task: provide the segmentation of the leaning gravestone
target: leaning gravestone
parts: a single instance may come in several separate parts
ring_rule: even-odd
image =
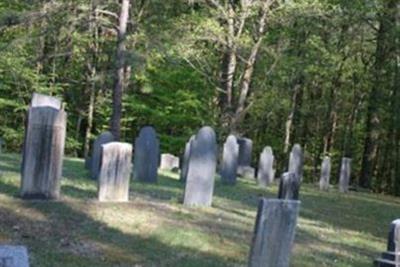
[[[289,267],[289,261],[292,247],[295,235],[295,232],[300,205],[300,201],[296,200],[270,199],[262,198],[259,203],[255,227],[250,254],[248,267]]]
[[[140,130],[139,136],[135,139],[134,168],[134,179],[144,182],[153,183],[157,183],[157,172],[159,160],[159,141],[156,135],[156,132],[153,127],[147,126]]]
[[[331,165],[330,157],[329,156],[325,156],[322,163],[321,170],[321,174],[319,184],[320,190],[327,191],[329,188],[330,179]]]
[[[238,138],[239,151],[238,166],[238,174],[241,176],[245,176],[246,168],[247,167],[251,167],[251,163],[252,149],[253,143],[251,139],[245,138]]]
[[[302,181],[303,177],[303,166],[304,158],[302,149],[300,145],[299,144],[295,144],[292,149],[291,153],[290,154],[289,164],[289,168],[288,172],[293,173],[294,173],[299,180]]]
[[[18,246],[0,245],[0,267],[29,267],[29,260],[28,253],[26,247],[22,246]]]
[[[180,181],[182,182],[186,182],[187,175],[188,171],[189,160],[190,156],[191,146],[192,142],[195,138],[194,134],[193,137],[192,135],[187,143],[186,142],[184,153],[182,159],[182,165],[180,175]]]
[[[207,126],[200,129],[191,145],[186,184],[184,196],[184,205],[189,206],[211,206],[214,186],[214,180],[216,171],[217,153],[216,135],[212,128]]]
[[[24,140],[23,157],[21,171],[21,196],[24,198],[46,198],[57,199],[60,194],[60,183],[65,140],[67,115],[61,107],[61,102],[50,97],[34,94],[32,103],[28,110],[28,116]],[[46,99],[50,101],[46,106]],[[58,107],[55,103],[59,103]]]
[[[221,178],[223,183],[228,184],[234,184],[236,183],[237,173],[238,162],[239,146],[236,137],[233,135],[229,135],[227,138],[223,148],[223,153],[221,171]]]
[[[179,169],[179,157],[177,157],[171,154],[161,154],[160,167],[161,170],[173,171],[174,170]]]
[[[106,144],[114,141],[115,139],[112,133],[108,131],[106,131],[99,135],[93,143],[92,154],[89,161],[90,167],[91,178],[93,179],[97,179],[98,178],[101,166],[101,162],[102,154],[101,156],[102,146],[104,144]]]
[[[129,181],[131,173],[132,157],[132,145],[127,143],[113,142],[102,145],[102,151],[101,168],[98,181],[98,201],[128,201],[129,197]]]
[[[273,168],[274,161],[274,157],[273,152],[271,147],[267,146],[268,147],[265,147],[260,155],[259,162],[259,164],[257,176],[258,184],[263,187],[265,187],[272,183],[273,183],[274,179],[275,172]]]
[[[351,159],[349,158],[343,157],[341,166],[339,184],[339,191],[343,193],[347,193],[349,188],[350,177],[351,173]]]
[[[281,177],[280,183],[279,185],[278,198],[281,199],[287,199],[298,200],[299,198],[300,182],[296,175],[294,173],[290,173],[286,172]]]
[[[400,266],[400,219],[398,219],[391,222],[387,244],[387,251],[386,251],[382,253],[380,258],[375,259],[374,264],[375,267],[396,267]]]

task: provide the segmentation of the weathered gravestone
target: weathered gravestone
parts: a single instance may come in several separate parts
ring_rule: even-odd
[[[252,176],[249,174],[251,166],[252,150],[253,143],[251,139],[245,138],[238,138],[239,151],[238,166],[238,174],[245,177],[248,176]],[[253,177],[254,179],[254,174]]]
[[[189,160],[190,156],[191,146],[192,142],[195,138],[194,134],[193,137],[192,135],[187,143],[186,143],[184,152],[181,163],[182,163],[180,175],[180,181],[182,182],[186,182],[187,175],[188,171]]]
[[[26,247],[22,246],[18,246],[0,245],[0,267],[29,267],[29,260],[28,253]]]
[[[234,184],[236,183],[238,163],[239,146],[237,140],[237,138],[233,135],[229,135],[227,138],[223,148],[223,153],[221,171],[221,178],[223,183],[228,184]]]
[[[24,198],[48,198],[57,199],[60,194],[60,183],[65,140],[67,115],[61,107],[60,101],[54,100],[49,101],[49,106],[43,99],[53,99],[48,97],[44,98],[35,94],[33,103],[29,108],[24,141],[23,156],[21,171],[21,196]],[[60,103],[60,105],[55,108],[55,103]]]
[[[273,168],[274,161],[274,157],[273,152],[271,147],[267,146],[268,147],[265,147],[260,155],[259,162],[259,164],[257,176],[258,184],[261,186],[265,187],[272,183],[273,183],[274,179],[275,172]]]
[[[294,173],[299,180],[302,181],[303,177],[303,168],[304,158],[302,149],[300,145],[299,144],[295,144],[292,149],[292,150],[290,154],[289,164],[289,168],[288,172],[293,173]]]
[[[139,136],[135,139],[134,168],[134,179],[144,182],[153,183],[157,183],[157,172],[159,160],[159,141],[156,135],[156,132],[153,127],[147,126],[140,130]]]
[[[398,219],[391,222],[388,238],[387,247],[387,251],[386,251],[382,253],[380,258],[375,259],[374,264],[375,267],[396,267],[400,266],[400,219]]]
[[[293,173],[285,172],[281,177],[279,186],[278,197],[280,199],[287,199],[298,200],[299,198],[300,182],[296,175]]]
[[[292,247],[295,235],[295,232],[300,205],[300,201],[293,200],[273,199],[268,199],[262,198],[259,203],[255,227],[250,254],[248,267],[289,267],[289,261]]]
[[[129,181],[131,173],[132,157],[132,145],[127,143],[113,142],[102,145],[102,149],[101,168],[98,181],[98,197],[99,201],[128,201],[129,197]]]
[[[211,206],[214,186],[214,182],[216,170],[217,154],[216,136],[214,130],[210,127],[207,126],[200,129],[193,141],[191,145],[186,184],[184,195],[184,205],[189,206]]]
[[[331,163],[330,158],[329,156],[325,156],[322,163],[321,168],[321,174],[319,184],[320,190],[327,191],[329,188],[330,179],[331,167]]]
[[[179,169],[179,157],[177,157],[171,154],[161,154],[160,167],[161,170],[164,170],[171,171]]]
[[[102,154],[101,156],[102,146],[104,144],[106,144],[114,141],[115,139],[112,133],[108,131],[106,131],[99,135],[96,139],[93,144],[92,150],[92,154],[90,158],[90,160],[88,164],[90,164],[90,171],[91,177],[92,179],[96,179],[98,178],[101,166],[101,162]]]
[[[343,157],[341,166],[339,184],[339,191],[343,193],[347,193],[349,188],[350,177],[351,173],[351,159],[349,158]]]

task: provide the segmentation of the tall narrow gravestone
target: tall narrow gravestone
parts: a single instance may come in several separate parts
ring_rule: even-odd
[[[159,160],[159,141],[157,137],[156,132],[153,127],[147,126],[142,128],[140,132],[138,137],[135,141],[134,162],[134,179],[144,182],[151,183],[157,183],[157,172]]]
[[[112,133],[108,131],[106,131],[99,135],[96,139],[93,144],[92,153],[92,155],[90,159],[90,169],[91,177],[92,179],[96,179],[98,178],[101,166],[101,157],[102,145],[105,144],[109,143],[114,141],[114,137]]]
[[[273,168],[274,161],[274,157],[273,152],[271,147],[267,146],[268,147],[265,147],[260,155],[259,162],[259,164],[257,176],[258,184],[261,186],[265,187],[272,183],[273,183],[274,179],[275,172]]]
[[[28,253],[26,247],[22,246],[17,246],[1,245],[0,248],[0,267],[29,267],[29,260]]]
[[[251,167],[251,160],[253,143],[251,139],[245,138],[238,138],[239,151],[238,166],[238,174],[244,177],[244,173],[248,170],[245,169]]]
[[[339,184],[339,191],[343,193],[347,193],[349,188],[350,177],[351,173],[351,159],[349,158],[343,157],[341,166]]]
[[[102,149],[101,168],[98,181],[98,197],[99,201],[128,201],[129,197],[129,181],[131,173],[132,157],[132,145],[127,143],[113,142],[102,145]]]
[[[292,150],[290,154],[289,164],[289,168],[288,172],[293,173],[294,173],[299,180],[302,181],[303,177],[303,168],[304,158],[302,149],[300,145],[299,144],[295,144],[292,149]]]
[[[188,142],[186,143],[184,152],[182,160],[182,165],[180,175],[180,181],[182,182],[186,182],[186,181],[188,170],[189,161],[191,148],[192,141],[194,140],[195,136],[191,136]]]
[[[289,261],[292,247],[295,235],[295,232],[300,205],[300,201],[293,200],[271,199],[262,198],[260,201],[258,209],[255,227],[250,254],[248,267],[289,267]]]
[[[286,172],[281,177],[280,183],[279,185],[278,198],[281,199],[287,199],[298,200],[299,198],[300,182],[296,175],[295,174]]]
[[[377,258],[374,262],[374,266],[377,267],[396,267],[400,266],[400,219],[398,219],[391,222],[387,244],[387,251],[386,251],[382,253],[380,258]]]
[[[57,100],[44,96],[34,94],[32,103],[28,110],[28,115],[24,141],[23,156],[21,171],[21,196],[24,198],[45,198],[55,199],[59,198],[60,192],[60,183],[62,171],[62,164],[63,158],[67,116],[65,112],[61,107],[61,103]],[[47,106],[46,99],[52,99]],[[59,103],[58,107],[53,103]]]
[[[234,184],[236,183],[237,173],[238,162],[239,146],[236,137],[230,134],[227,138],[223,148],[223,154],[221,170],[221,174],[222,182],[226,184]]]
[[[329,156],[325,156],[322,163],[321,170],[321,175],[319,183],[320,190],[327,191],[329,188],[330,179],[331,165],[330,157]]]
[[[216,170],[217,154],[216,136],[214,130],[210,127],[202,127],[199,131],[191,145],[187,178],[184,196],[184,205],[189,206],[211,206],[214,186],[214,182]]]

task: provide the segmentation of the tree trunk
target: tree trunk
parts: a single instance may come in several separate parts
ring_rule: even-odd
[[[129,16],[129,12],[130,0],[122,0],[121,8],[119,17],[118,36],[117,42],[116,65],[116,71],[115,82],[113,91],[112,96],[112,114],[111,118],[110,129],[114,136],[116,140],[120,140],[121,130],[122,104],[122,100],[124,80],[124,74],[126,57],[126,53],[125,38],[128,20]]]

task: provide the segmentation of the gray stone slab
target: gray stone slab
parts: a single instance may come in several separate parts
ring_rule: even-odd
[[[237,172],[238,175],[243,178],[251,179],[255,179],[255,169],[253,167],[249,166],[239,166]]]
[[[153,183],[157,183],[157,171],[159,164],[160,155],[159,148],[159,141],[157,137],[154,127],[147,126],[142,128],[138,136],[135,141],[134,166],[134,179],[142,182]]]
[[[48,106],[42,107],[29,108],[27,123],[25,134],[21,172],[21,196],[24,198],[48,198],[55,199],[59,198],[60,192],[60,187],[66,130],[67,115],[64,110],[59,110]]]
[[[395,219],[397,220],[392,221],[390,225],[388,237],[387,242],[387,251],[382,253],[382,254],[381,258],[377,258],[374,262],[374,266],[381,267],[396,267],[400,266],[400,219]]]
[[[61,108],[61,100],[55,97],[44,95],[36,93],[33,93],[32,100],[31,98],[31,103],[30,107],[34,108],[37,107],[51,107],[55,109],[60,110]]]
[[[102,149],[102,145],[109,143],[114,141],[115,139],[112,133],[108,131],[106,131],[99,135],[94,142],[92,148],[92,153],[90,161],[90,174],[92,179],[96,179],[98,178],[101,166],[101,157],[102,157],[101,153]]]
[[[131,175],[132,161],[132,145],[127,143],[116,142],[113,142],[102,145],[102,151],[101,168],[98,181],[98,201],[129,201],[129,180]]]
[[[304,157],[302,149],[300,145],[299,144],[295,144],[292,149],[291,153],[290,154],[289,165],[288,172],[293,173],[297,176],[300,181],[300,183],[303,179],[303,171]]]
[[[299,198],[300,182],[296,175],[294,173],[290,173],[286,172],[281,177],[279,186],[278,197],[280,199],[285,199],[298,200]]]
[[[246,167],[251,166],[252,155],[252,151],[253,143],[251,139],[247,138],[238,138],[239,150],[239,155],[238,164],[239,168],[242,167]]]
[[[267,146],[266,146],[260,155],[258,169],[257,177],[258,183],[260,186],[265,187],[274,182],[275,171],[273,167],[274,163],[274,157],[273,152],[271,147]]]
[[[234,184],[236,183],[237,175],[238,161],[239,151],[239,147],[237,139],[234,135],[229,135],[226,140],[224,144],[223,151],[221,171],[221,178],[223,183],[228,184]]]
[[[161,154],[160,167],[161,170],[172,171],[176,169],[179,169],[179,157],[174,156],[173,154],[165,153],[163,154]]]
[[[330,181],[331,165],[331,161],[329,156],[325,156],[322,163],[321,168],[321,174],[319,184],[320,190],[326,191],[329,189]]]
[[[339,186],[339,191],[343,193],[347,193],[349,189],[350,178],[351,174],[351,161],[353,161],[349,158],[343,157],[342,160],[340,173]]]
[[[28,252],[26,248],[27,247],[21,246],[0,245],[0,267],[29,267],[29,261]]]
[[[264,198],[260,200],[258,209],[255,227],[250,254],[248,267],[289,267],[291,251],[293,245],[300,206],[300,201],[276,199],[266,199]]]
[[[211,206],[213,194],[217,160],[217,150],[216,135],[214,131],[211,127],[206,126],[200,129],[195,138],[192,142],[189,160],[188,171],[184,197],[184,205],[189,206]]]
[[[193,135],[193,137],[192,135],[187,143],[186,142],[184,153],[182,159],[182,165],[180,175],[180,181],[182,182],[186,182],[187,175],[188,171],[189,161],[192,141],[195,139],[195,135]]]

